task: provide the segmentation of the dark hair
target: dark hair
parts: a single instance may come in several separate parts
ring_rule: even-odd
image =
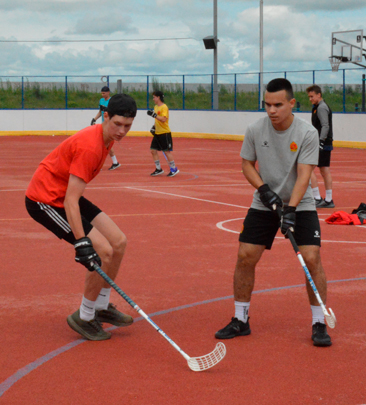
[[[314,84],[314,85],[308,87],[306,90],[307,93],[311,92],[315,92],[314,93],[322,95],[322,91],[320,87],[320,86]]]
[[[122,116],[128,118],[132,117],[133,119],[136,115],[137,111],[137,106],[135,100],[130,96],[126,94],[116,94],[110,98],[107,109],[108,114],[111,119],[115,115]]]
[[[159,91],[154,91],[153,94],[154,96],[159,97],[162,102],[164,102],[164,96],[163,92],[158,90]]]
[[[291,84],[287,79],[281,78],[277,78],[272,80],[267,84],[266,91],[272,93],[284,90],[286,91],[287,99],[290,100],[294,98],[293,89]]]
[[[108,86],[104,86],[103,88],[102,86],[101,92],[110,92],[110,90]]]

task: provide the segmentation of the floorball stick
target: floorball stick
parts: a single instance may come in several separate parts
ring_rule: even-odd
[[[203,371],[208,369],[214,366],[218,363],[224,358],[226,353],[226,349],[225,345],[221,342],[217,343],[215,349],[210,353],[204,356],[198,357],[191,357],[186,354],[173,340],[162,331],[138,305],[121,290],[107,274],[94,262],[94,267],[96,272],[112,287],[116,290],[118,294],[122,296],[127,302],[165,338],[181,355],[187,360],[189,368],[194,371]]]
[[[303,268],[310,285],[311,286],[319,304],[321,306],[326,322],[330,328],[334,328],[336,324],[336,318],[334,313],[330,307],[328,312],[322,300],[314,282],[309,271],[301,254],[298,247],[293,234],[293,231],[290,229],[287,233],[287,235],[297,256],[299,261]],[[277,207],[277,213],[281,219],[281,207]],[[274,209],[276,209],[275,206],[274,204]]]

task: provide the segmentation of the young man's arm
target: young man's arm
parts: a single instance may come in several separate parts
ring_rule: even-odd
[[[74,175],[70,174],[70,176],[67,191],[65,196],[64,205],[66,213],[67,218],[72,231],[74,235],[77,240],[86,236],[83,229],[80,211],[79,204],[79,199],[83,194],[86,187],[86,183],[80,178]]]
[[[288,205],[292,207],[297,207],[304,195],[309,185],[310,178],[313,171],[316,165],[302,164],[298,164],[297,171],[297,179],[294,186],[289,203]]]
[[[244,159],[242,159],[242,170],[245,177],[252,186],[257,189],[264,184],[264,183],[255,167],[256,162],[255,161],[251,161]]]

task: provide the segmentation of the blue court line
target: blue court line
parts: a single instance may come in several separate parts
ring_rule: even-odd
[[[87,341],[86,339],[79,339],[51,352],[30,363],[19,370],[0,384],[0,397],[17,382],[22,378],[56,356],[65,352]],[[161,315],[197,306],[225,300],[233,298],[233,294],[229,296],[216,298],[199,302],[176,307],[169,309],[156,312],[149,315],[150,318]],[[282,290],[303,287],[306,285],[304,284],[289,286],[277,287],[269,289],[254,291],[253,294],[265,293]],[[365,276],[360,278],[328,281],[328,284],[353,281],[366,280]],[[144,319],[143,317],[134,318],[135,323]],[[109,331],[119,328],[114,326],[105,330]]]

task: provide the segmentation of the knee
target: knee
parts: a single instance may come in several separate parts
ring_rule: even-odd
[[[316,252],[312,252],[311,254],[307,254],[305,258],[304,256],[304,260],[310,272],[313,273],[318,271],[322,269],[320,254]]]
[[[250,266],[255,266],[257,262],[256,258],[248,252],[246,251],[239,251],[237,259],[237,267],[240,268],[244,268]]]
[[[127,244],[127,239],[125,235],[121,232],[120,233],[114,240],[109,243],[111,243],[111,247],[113,251],[113,254],[118,254],[123,255],[125,251]]]

